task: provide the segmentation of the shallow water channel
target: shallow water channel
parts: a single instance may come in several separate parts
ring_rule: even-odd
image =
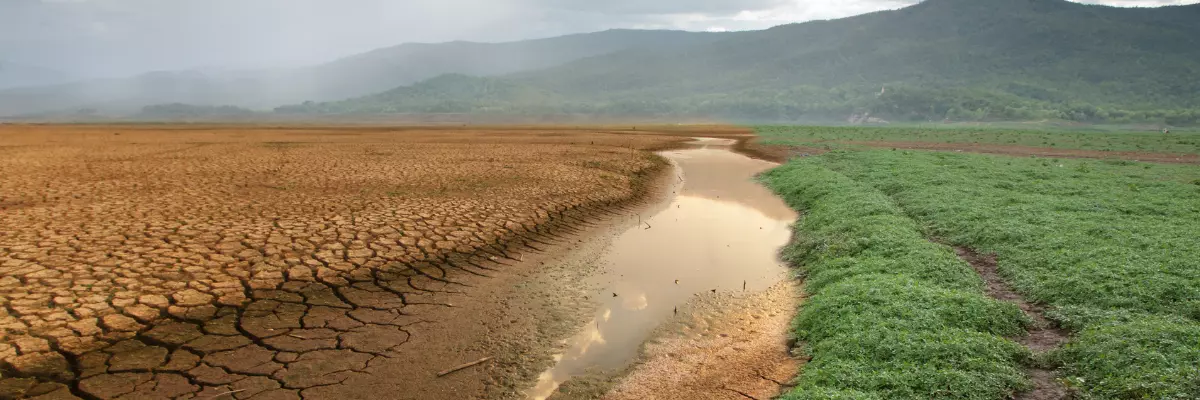
[[[556,357],[556,365],[542,373],[536,386],[527,393],[531,399],[542,400],[552,395],[559,385],[571,378],[593,371],[613,370],[625,366],[636,358],[641,344],[650,338],[656,327],[666,321],[698,294],[715,291],[762,291],[786,278],[786,269],[778,259],[778,251],[790,238],[789,226],[796,218],[794,211],[754,180],[754,175],[778,165],[731,152],[732,140],[702,138],[690,143],[691,148],[659,153],[675,165],[674,193],[665,200],[668,204],[652,215],[632,216],[642,223],[619,234],[604,251],[599,261],[601,272],[594,283],[605,289],[599,299],[602,305],[596,312],[594,320],[568,341],[566,351]]]

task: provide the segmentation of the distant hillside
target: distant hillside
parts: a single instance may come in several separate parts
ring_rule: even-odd
[[[200,106],[177,103],[146,106],[132,118],[137,119],[161,121],[198,121],[238,119],[246,119],[256,116],[255,111],[233,106]]]
[[[67,81],[71,78],[66,74],[60,71],[41,67],[26,65],[0,60],[0,89],[5,89],[14,87],[48,85],[62,83]]]
[[[85,108],[106,112],[130,113],[152,104],[181,103],[200,105],[230,105],[252,108],[269,109],[279,105],[309,101],[327,101],[368,94],[450,73],[458,73],[479,76],[499,75],[550,67],[585,58],[635,48],[659,50],[685,47],[718,39],[719,34],[660,31],[612,30],[603,32],[498,44],[459,42],[435,44],[407,44],[377,50],[312,67],[286,70],[212,72],[184,71],[157,72],[126,79],[97,80],[60,85],[0,90],[0,115],[10,115],[73,110]]]
[[[708,115],[733,119],[794,120],[809,118],[840,118],[863,113],[900,120],[963,119],[1031,119],[1054,118],[1103,121],[1164,120],[1190,124],[1200,118],[1200,5],[1153,8],[1119,8],[1079,4],[1060,0],[930,0],[914,6],[831,21],[809,22],[726,36],[716,41],[668,51],[625,50],[546,69],[488,78],[451,75],[377,94],[339,102],[282,107],[279,112],[304,113],[463,112],[490,113],[585,113],[651,115]]]

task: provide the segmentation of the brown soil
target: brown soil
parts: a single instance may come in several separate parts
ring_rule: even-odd
[[[824,152],[818,150],[795,146],[774,146],[762,145],[757,143],[757,137],[751,137],[749,138],[739,138],[733,147],[733,151],[754,158],[780,163],[786,162],[793,157],[806,154],[820,154]]]
[[[521,357],[542,351],[561,335],[552,328],[573,316],[542,313],[573,306],[556,294],[571,287],[524,287],[583,235],[578,228],[640,197],[647,181],[664,164],[642,150],[668,148],[700,128],[663,128],[660,133],[561,127],[452,129],[446,128],[199,126],[64,126],[4,125],[0,131],[0,249],[0,398],[203,398],[207,399],[374,398],[385,392],[400,398],[491,398],[516,396],[516,387],[541,370]],[[438,379],[435,372],[488,356],[496,359]]]
[[[799,361],[789,355],[788,337],[791,317],[799,303],[799,292],[794,282],[782,282],[765,291],[743,296],[733,293],[705,296],[693,303],[689,309],[679,311],[684,315],[667,328],[670,332],[645,346],[642,362],[602,399],[608,400],[677,399],[767,399],[777,396],[788,387],[799,366]]]
[[[1018,338],[1017,341],[1037,354],[1042,354],[1060,346],[1069,340],[1069,335],[1044,317],[1044,306],[1026,301],[1013,290],[999,275],[996,256],[980,254],[971,249],[963,247],[955,247],[956,253],[979,273],[986,285],[986,291],[988,295],[999,300],[1014,303],[1028,316],[1033,320],[1033,326],[1028,329],[1028,335]],[[1019,400],[1058,400],[1070,398],[1071,393],[1058,379],[1053,370],[1036,367],[1029,370],[1034,386],[1032,390],[1018,394],[1015,398]]]

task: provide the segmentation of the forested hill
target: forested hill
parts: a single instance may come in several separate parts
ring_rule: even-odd
[[[337,102],[284,107],[279,112],[330,113],[425,112],[580,113],[623,115],[704,115],[735,119],[792,120],[814,117],[841,117],[866,112],[885,118],[903,120],[960,119],[1031,119],[1054,118],[1102,121],[1167,120],[1176,124],[1200,120],[1200,5],[1153,8],[1119,8],[1081,4],[1058,0],[930,0],[907,8],[830,21],[809,22],[726,36],[716,41],[669,51],[624,51],[581,60],[548,69],[489,78],[450,75],[374,95]]]
[[[162,103],[187,103],[199,106],[230,105],[263,109],[310,100],[325,101],[365,95],[450,73],[490,76],[551,67],[584,58],[635,48],[654,50],[685,47],[715,40],[722,34],[675,31],[612,30],[600,32],[504,43],[453,42],[432,44],[406,44],[380,49],[311,67],[252,71],[168,71],[149,73],[125,79],[107,79],[48,86],[23,87],[0,91],[0,116],[59,111],[73,111],[84,108],[105,112],[135,112],[144,106]],[[0,64],[0,85],[4,84],[3,66]],[[21,86],[32,86],[32,81]]]

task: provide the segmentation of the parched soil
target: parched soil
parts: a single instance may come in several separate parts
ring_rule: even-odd
[[[559,246],[582,222],[637,199],[647,181],[664,163],[642,150],[669,148],[691,132],[684,128],[619,131],[561,127],[452,129],[446,128],[194,126],[59,126],[7,125],[0,128],[0,346],[0,398],[190,398],[219,399],[378,398],[381,392],[405,398],[478,398],[512,394],[517,358],[503,359],[437,378],[435,372],[489,356],[485,348],[498,343],[523,350],[515,335],[555,316],[531,316],[541,300],[508,299],[504,291],[546,258],[542,251]]]

